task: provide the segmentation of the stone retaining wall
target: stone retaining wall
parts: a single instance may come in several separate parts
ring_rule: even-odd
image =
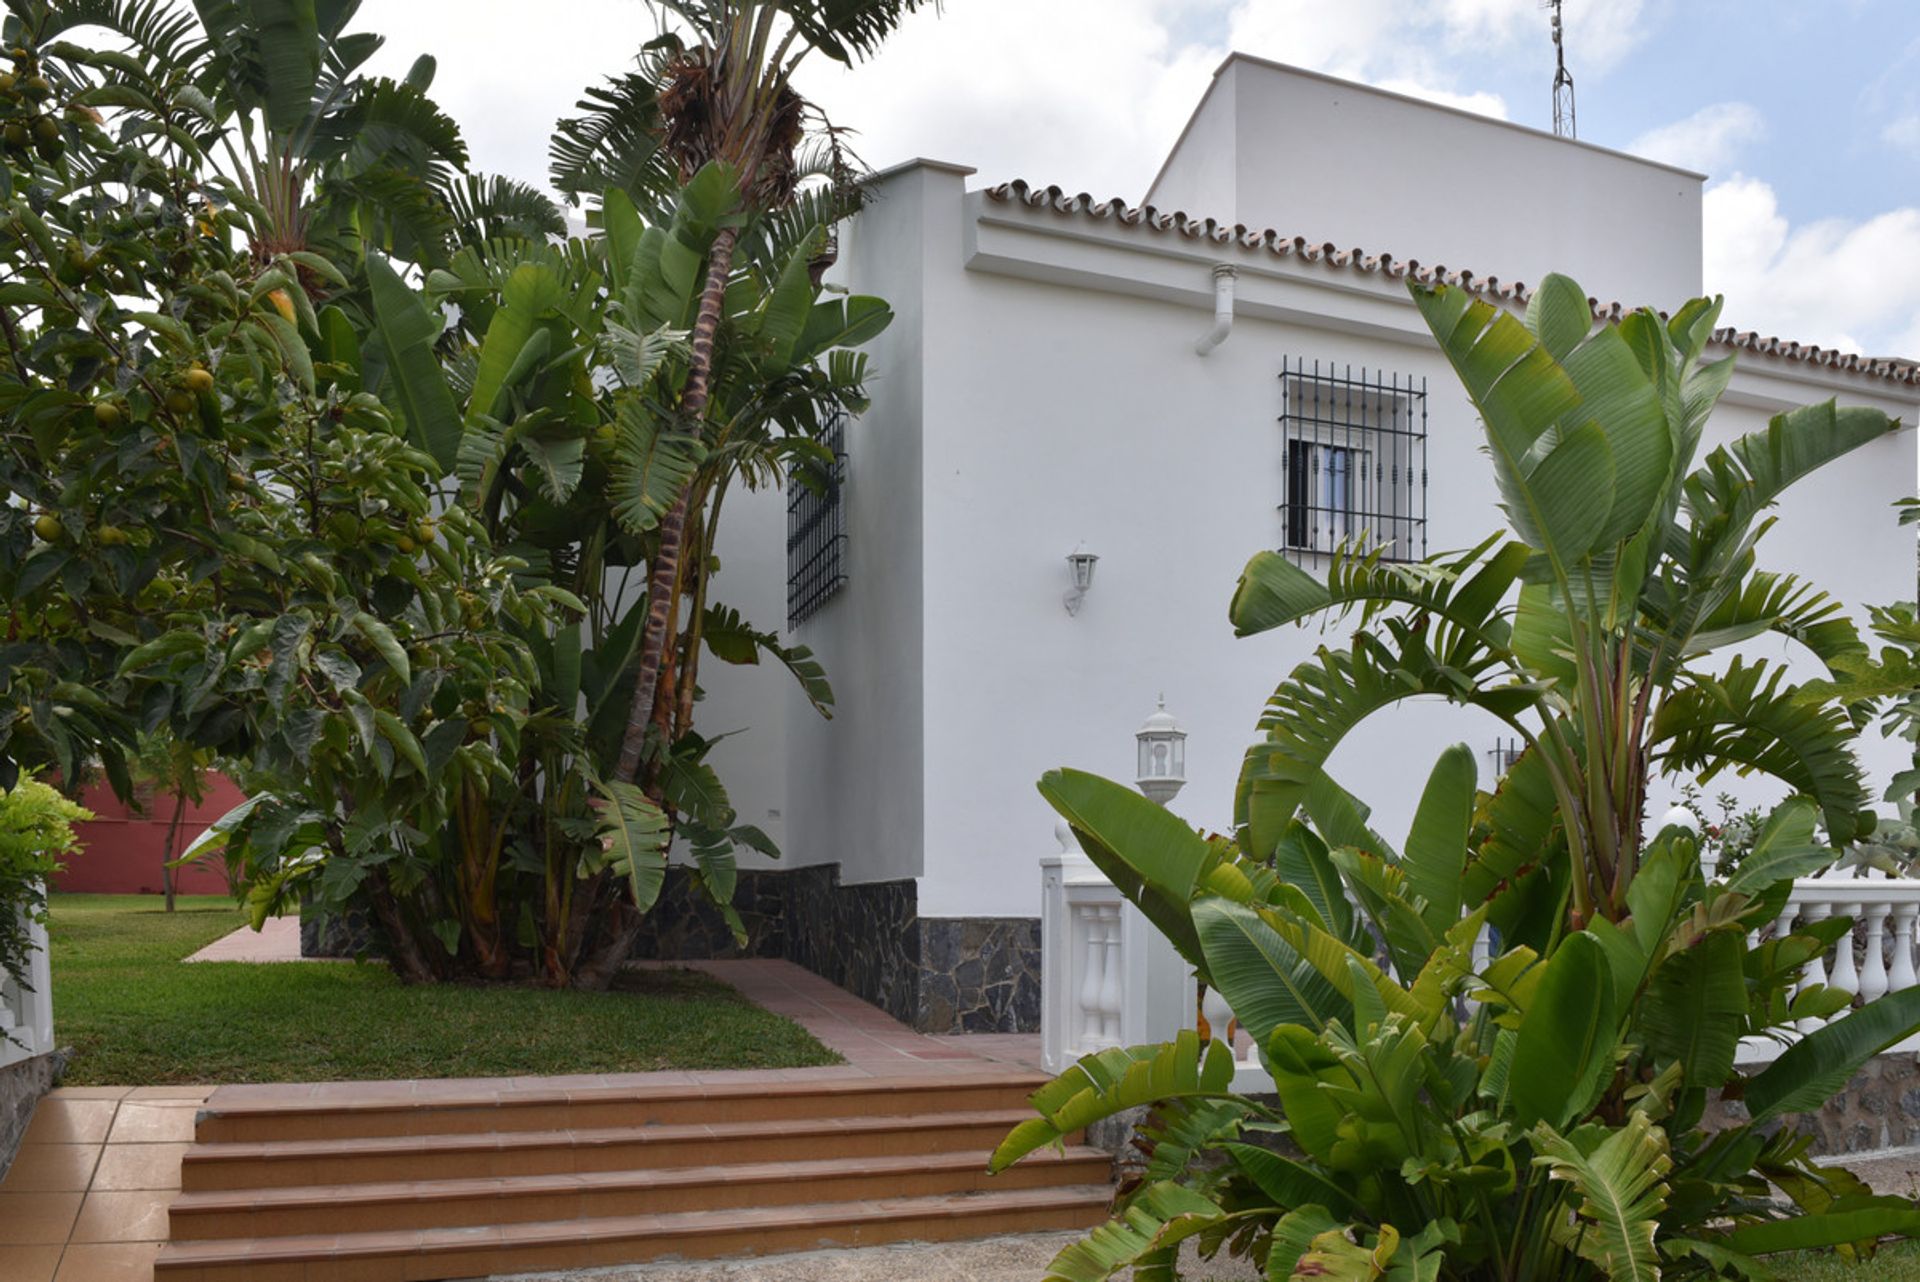
[[[1767,1126],[1770,1131],[1790,1123],[1815,1135],[1814,1154],[1824,1156],[1853,1154],[1868,1155],[1875,1151],[1920,1145],[1920,1057],[1908,1053],[1882,1055],[1868,1062],[1843,1090],[1815,1112],[1792,1116]],[[1719,1100],[1709,1105],[1706,1124],[1714,1130],[1744,1122],[1749,1117],[1743,1102]]]
[[[920,1032],[937,1033],[1038,1031],[1040,998],[1040,926],[1037,918],[923,918],[917,915],[917,884],[912,879],[843,885],[837,864],[790,869],[741,871],[734,903],[746,929],[746,944],[736,944],[727,923],[681,868],[669,869],[666,885],[636,944],[635,957],[653,960],[698,960],[748,956],[790,959],[868,1001]]]
[[[23,1060],[0,1068],[0,1177],[4,1177],[16,1153],[38,1102],[57,1082],[71,1054],[71,1050],[63,1049]]]
[[[659,900],[647,915],[633,953],[635,959],[679,961],[756,957],[791,960],[877,1006],[921,1033],[1038,1032],[1040,1007],[1040,924],[1037,918],[921,918],[917,912],[917,882],[910,880],[841,884],[837,863],[779,870],[741,870],[733,902],[747,934],[744,945],[736,941],[728,923],[682,867],[670,867]],[[337,915],[302,909],[301,954],[306,957],[384,956],[384,943],[370,913],[358,908]]]

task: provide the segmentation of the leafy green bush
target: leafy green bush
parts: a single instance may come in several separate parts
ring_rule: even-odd
[[[1920,1029],[1920,988],[1890,994],[1849,1012],[1849,993],[1800,982],[1803,966],[1851,929],[1840,917],[1750,944],[1780,914],[1793,884],[1875,827],[1851,740],[1905,680],[1891,660],[1877,667],[1846,614],[1809,584],[1754,568],[1767,507],[1798,477],[1898,426],[1877,412],[1814,405],[1693,461],[1704,424],[1728,378],[1732,360],[1702,361],[1719,306],[1696,299],[1666,321],[1648,310],[1596,329],[1584,290],[1553,276],[1519,319],[1454,287],[1414,288],[1415,300],[1481,414],[1514,538],[1400,567],[1363,548],[1334,555],[1324,583],[1270,552],[1250,561],[1230,611],[1241,635],[1307,620],[1359,616],[1346,648],[1323,648],[1277,688],[1242,768],[1232,836],[1207,838],[1125,786],[1064,769],[1040,782],[1089,855],[1226,1000],[1275,1081],[1278,1108],[1233,1094],[1231,1055],[1197,1037],[1091,1055],[1034,1096],[1041,1116],[1016,1128],[993,1157],[996,1170],[1113,1112],[1153,1103],[1146,1179],[1124,1196],[1121,1216],[1055,1260],[1052,1278],[1169,1277],[1180,1241],[1254,1257],[1269,1277],[1485,1281],[1765,1276],[1760,1255],[1819,1246],[1866,1254],[1883,1234],[1920,1234],[1920,1209],[1873,1193],[1843,1168],[1815,1164],[1784,1118],[1819,1107],[1870,1056]],[[1477,793],[1474,754],[1462,744],[1441,754],[1399,849],[1369,827],[1369,809],[1326,774],[1331,753],[1365,717],[1421,695],[1479,708],[1503,720],[1528,746],[1491,797]],[[1706,883],[1691,833],[1642,831],[1650,778],[1701,784],[1727,769],[1773,775],[1796,793],[1767,816],[1732,875]],[[1775,663],[1703,658],[1770,631],[1800,643],[1836,680],[1796,685]],[[1743,1039],[1772,1039],[1780,1053],[1750,1073],[1736,1066]],[[1709,1127],[1713,1095],[1743,1101],[1743,1119]]]
[[[46,886],[51,877],[62,868],[61,860],[79,847],[73,825],[94,818],[92,813],[32,776],[21,776],[12,788],[0,793],[0,974],[11,975],[24,986],[28,974],[29,926],[46,922]]]

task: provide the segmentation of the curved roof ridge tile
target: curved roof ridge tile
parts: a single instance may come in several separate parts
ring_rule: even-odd
[[[1311,242],[1303,235],[1290,236],[1274,228],[1255,230],[1237,222],[1231,227],[1212,218],[1198,219],[1181,210],[1163,211],[1150,204],[1134,205],[1119,195],[1100,202],[1086,192],[1070,196],[1058,185],[1039,188],[1018,177],[983,189],[984,197],[997,203],[1049,209],[1062,216],[1079,216],[1157,232],[1173,231],[1188,239],[1265,251],[1274,256],[1422,284],[1449,283],[1483,297],[1525,305],[1533,291],[1525,281],[1504,282],[1496,276],[1478,276],[1468,268],[1451,271],[1443,264],[1426,267],[1416,259],[1399,260],[1385,250],[1372,253],[1360,246],[1342,250],[1333,241]],[[1802,343],[1727,326],[1712,330],[1711,341],[1741,351],[1867,375],[1898,383],[1920,385],[1920,361],[1867,356],[1810,343]],[[1617,301],[1587,299],[1594,318],[1615,323],[1636,309]]]

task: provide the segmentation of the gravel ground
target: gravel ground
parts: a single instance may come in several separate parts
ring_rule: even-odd
[[[1083,1235],[1071,1232],[1012,1236],[958,1243],[904,1244],[715,1261],[659,1263],[592,1270],[521,1275],[510,1282],[1038,1282],[1057,1252]],[[1246,1263],[1205,1265],[1191,1259],[1183,1264],[1183,1276],[1212,1282],[1257,1282],[1259,1275]]]
[[[1058,1250],[1082,1237],[1080,1233],[1052,1233],[1001,1237],[960,1243],[910,1243],[714,1261],[658,1263],[593,1270],[523,1275],[509,1282],[1038,1282]],[[1920,1147],[1837,1158],[1881,1193],[1920,1197]],[[1248,1263],[1222,1260],[1206,1265],[1190,1255],[1185,1259],[1181,1276],[1208,1282],[1257,1282],[1259,1275]]]

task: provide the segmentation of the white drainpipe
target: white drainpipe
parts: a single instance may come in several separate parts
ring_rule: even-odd
[[[1206,356],[1226,339],[1232,327],[1234,318],[1234,296],[1236,269],[1229,264],[1217,264],[1212,270],[1215,289],[1214,318],[1212,326],[1195,344],[1195,351],[1202,356]]]

